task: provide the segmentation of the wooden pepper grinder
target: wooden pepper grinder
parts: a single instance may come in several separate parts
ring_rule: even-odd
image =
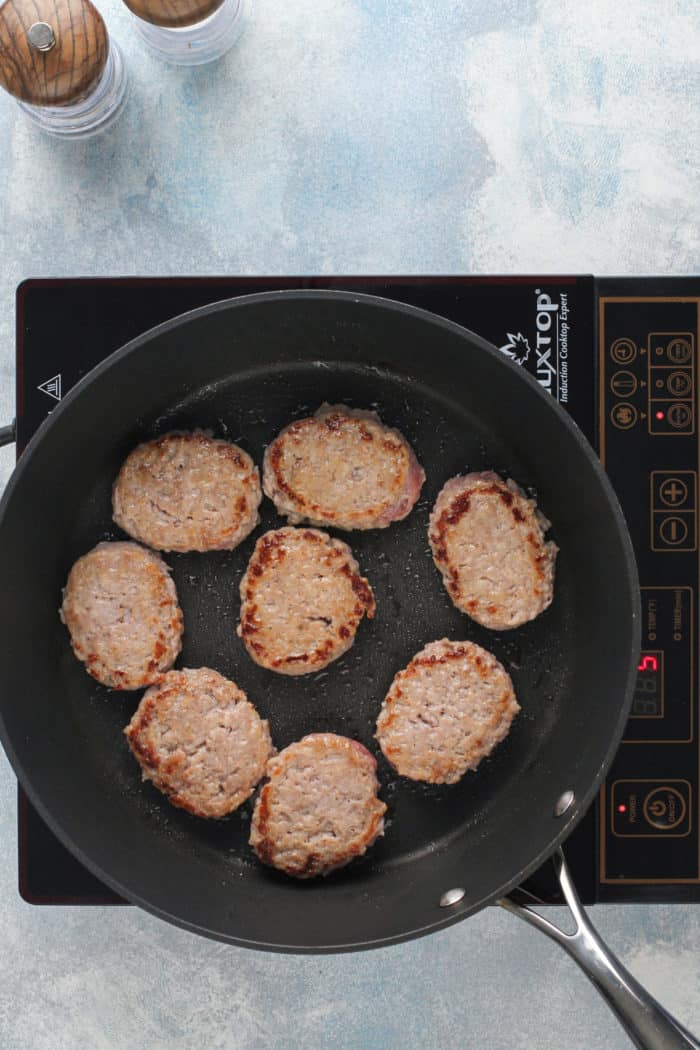
[[[4,0],[0,5],[0,85],[18,100],[23,111],[38,126],[49,133],[63,137],[84,138],[101,131],[117,117],[125,101],[126,79],[122,56],[117,46],[109,37],[103,19],[90,0]]]
[[[200,65],[220,58],[233,46],[242,31],[250,0],[124,0],[134,16],[137,31],[152,51],[165,60],[182,65]]]

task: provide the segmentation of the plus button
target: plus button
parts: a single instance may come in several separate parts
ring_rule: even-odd
[[[678,506],[682,504],[686,501],[688,494],[688,490],[686,484],[678,478],[672,478],[665,481],[660,487],[660,495],[664,503],[668,506]]]

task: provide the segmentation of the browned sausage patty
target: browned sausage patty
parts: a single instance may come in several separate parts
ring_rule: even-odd
[[[362,855],[383,832],[385,805],[379,798],[375,759],[361,744],[348,738],[328,733],[309,735],[290,745],[268,763],[266,774],[268,778],[257,798],[252,821],[250,843],[261,861],[293,876],[307,878],[327,873]]]
[[[371,619],[375,612],[374,595],[367,579],[359,575],[359,568],[348,545],[316,529],[285,527],[265,534],[258,541],[240,585],[242,604],[237,632],[252,659],[261,666],[286,675],[299,675],[321,670],[352,647],[360,620],[365,614]]]
[[[169,568],[157,554],[131,541],[99,544],[75,563],[70,572],[64,592],[60,614],[70,633],[73,650],[77,658],[85,663],[89,673],[104,685],[121,690],[134,690],[154,683],[162,673],[172,666],[180,651],[183,628],[183,618]]]
[[[267,761],[273,752],[268,726],[235,683],[207,668],[171,671],[145,693],[125,732],[130,747],[141,767],[143,780],[149,780],[168,797],[172,804],[200,817],[221,819],[247,800],[263,775]]]
[[[232,443],[210,437],[202,432],[168,434],[135,448],[124,462],[113,487],[113,517],[115,522],[132,537],[155,549],[180,552],[233,549],[250,533],[259,521],[258,509],[262,496],[257,468],[248,454]]]
[[[455,605],[485,627],[497,630],[514,628],[537,617],[552,603],[557,546],[544,538],[550,523],[538,510],[535,501],[527,498],[513,481],[504,482],[496,473],[484,472],[455,477],[446,483],[438,496],[430,517],[429,538],[434,560],[443,577],[443,581]]]
[[[408,442],[399,432],[384,425],[374,412],[324,404],[313,417],[301,419],[287,426],[266,449],[263,465],[263,485],[265,493],[275,504],[277,510],[293,524],[302,522],[348,530],[382,528],[408,515],[418,498],[426,476]]]
[[[385,756],[402,776],[434,784],[454,784],[469,770],[475,770],[478,765],[508,733],[512,720],[519,710],[510,676],[492,654],[470,642],[452,642],[444,639],[429,644],[414,657],[405,669],[397,674],[384,701],[377,723],[376,737]]]

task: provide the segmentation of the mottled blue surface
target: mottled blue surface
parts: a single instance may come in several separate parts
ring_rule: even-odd
[[[26,124],[10,98],[0,97],[0,418],[12,416],[14,287],[26,275],[84,274],[594,271],[598,273],[698,272],[700,260],[700,42],[697,0],[489,0],[422,0],[254,0],[252,17],[236,49],[214,67],[184,71],[167,67],[143,51],[118,0],[102,0],[100,7],[125,54],[131,78],[131,97],[121,123],[100,140],[80,145],[47,140]],[[142,1050],[258,1050],[286,1046],[448,1050],[466,1047],[624,1050],[629,1044],[588,983],[552,944],[496,909],[431,938],[367,955],[314,958],[277,957],[224,947],[176,930],[134,909],[31,909],[16,893],[14,778],[4,758],[0,765],[0,930],[0,1047],[4,1050]],[[700,1031],[700,909],[689,907],[610,907],[593,909],[599,928],[636,974],[688,1024]],[[0,484],[10,475],[12,455],[0,453]]]

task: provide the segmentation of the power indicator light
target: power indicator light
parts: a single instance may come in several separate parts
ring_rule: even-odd
[[[617,807],[617,811],[622,814],[623,814],[627,811],[627,807],[625,803],[620,803]]]
[[[664,412],[660,410],[655,413],[655,415],[656,419],[660,421],[664,419]]]

